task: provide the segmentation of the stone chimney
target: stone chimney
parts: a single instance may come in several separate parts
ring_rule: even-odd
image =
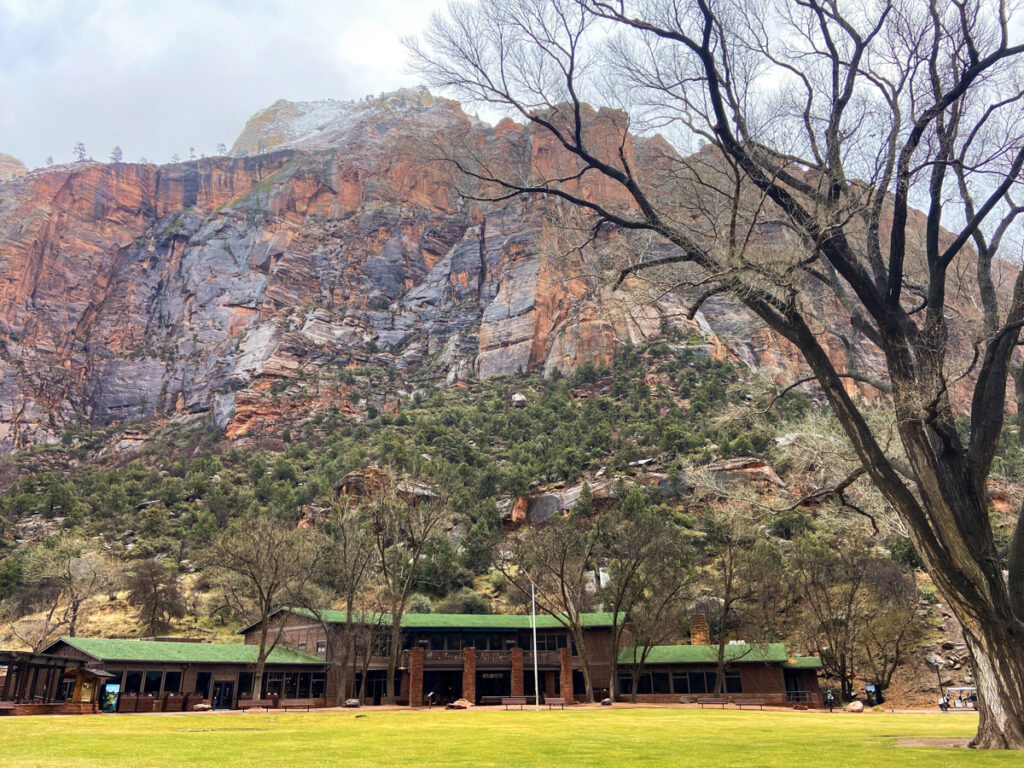
[[[711,645],[709,630],[705,614],[699,613],[690,616],[690,635],[691,645]]]

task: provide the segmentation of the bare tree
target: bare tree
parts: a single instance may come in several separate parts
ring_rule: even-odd
[[[618,661],[625,633],[631,629],[635,645],[637,626],[654,627],[669,611],[670,606],[679,605],[693,581],[692,551],[680,527],[662,511],[653,506],[647,493],[642,488],[634,487],[620,491],[615,508],[607,513],[602,532],[599,554],[607,570],[607,582],[599,592],[604,606],[612,615],[612,641],[609,697],[615,702],[618,692]],[[644,650],[635,652],[641,665],[646,657]],[[635,617],[634,613],[644,614],[640,620]]]
[[[1016,19],[1004,0],[890,0],[846,7],[831,0],[785,3],[730,0],[490,0],[473,6],[457,5],[433,22],[423,46],[413,43],[413,55],[430,82],[518,116],[551,151],[542,169],[491,165],[466,150],[445,156],[476,184],[474,196],[495,200],[525,193],[561,197],[593,216],[594,228],[656,236],[641,262],[622,267],[620,282],[644,272],[697,289],[695,312],[706,298],[725,292],[735,297],[799,352],[831,405],[868,477],[898,513],[919,555],[964,629],[979,690],[979,727],[974,747],[1024,747],[1024,545],[998,551],[987,512],[987,482],[1004,421],[1009,364],[1024,324],[1024,272],[996,255],[1021,211],[1014,198],[1024,157],[1024,120]],[[855,388],[878,385],[889,397],[906,462],[887,452],[857,400]],[[583,100],[602,96],[630,111],[596,116]],[[969,403],[969,429],[957,430],[956,404]],[[636,129],[663,131],[673,142],[632,137]],[[1023,514],[1013,541],[1022,540]],[[686,158],[703,141],[707,149]]]
[[[798,543],[792,559],[791,572],[799,590],[807,617],[804,624],[808,631],[808,645],[820,654],[825,673],[840,682],[841,700],[846,701],[853,699],[853,681],[857,671],[857,662],[861,657],[859,644],[861,620],[860,610],[864,602],[865,582],[867,571],[863,546],[847,546],[837,547],[831,542],[808,538]]]
[[[499,553],[496,566],[522,595],[529,597],[534,586],[537,605],[569,630],[580,660],[588,703],[594,700],[590,663],[584,627],[583,614],[593,609],[596,602],[596,587],[595,558],[603,538],[600,516],[595,520],[577,507],[564,516],[558,514],[541,527],[522,530],[510,543],[507,551]]]
[[[310,578],[319,556],[319,544],[311,531],[286,524],[268,515],[236,518],[210,545],[201,557],[206,565],[228,576],[252,621],[258,624],[258,649],[252,694],[257,699],[263,691],[263,674],[267,658],[276,646],[280,637],[280,626],[274,627],[275,615],[285,616],[281,610],[299,603],[299,596]]]
[[[337,703],[341,704],[348,686],[348,672],[351,667],[366,625],[373,618],[360,614],[361,600],[371,581],[378,574],[379,554],[370,521],[346,498],[341,498],[336,503],[330,519],[323,529],[326,541],[317,581],[340,599],[344,606],[345,617],[339,629],[335,623],[323,622],[327,640],[327,649],[335,684]],[[316,615],[322,619],[323,614],[317,610]]]
[[[84,162],[88,157],[87,151],[84,143],[79,141],[74,144],[73,148],[73,152],[76,162]]]
[[[117,581],[117,566],[109,556],[96,549],[93,543],[74,535],[67,534],[53,537],[31,551],[25,560],[22,583],[17,592],[6,603],[5,611],[13,633],[23,642],[37,651],[46,646],[61,632],[73,637],[77,634],[79,622],[90,599],[115,585]],[[28,618],[22,618],[27,614],[37,614]]]
[[[401,621],[415,587],[418,562],[428,542],[434,534],[442,530],[449,517],[447,505],[440,496],[432,492],[417,493],[420,486],[413,487],[392,474],[384,473],[368,487],[366,497],[360,504],[360,514],[366,515],[374,538],[382,594],[389,613],[390,627],[386,697],[389,704],[396,700],[395,675],[401,650]]]
[[[887,559],[874,558],[867,564],[866,585],[866,604],[861,613],[858,631],[861,651],[864,657],[861,667],[868,671],[870,679],[876,688],[876,703],[882,703],[896,670],[911,650],[915,648],[922,637],[924,629],[919,613],[920,597],[912,573],[907,573],[897,564]]]

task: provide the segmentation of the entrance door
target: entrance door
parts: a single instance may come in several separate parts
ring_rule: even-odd
[[[234,681],[225,681],[215,680],[213,684],[213,691],[211,697],[211,706],[215,709],[229,709],[232,707],[234,694]]]
[[[386,672],[370,672],[367,677],[366,696],[372,700],[374,705],[380,705],[386,696]]]

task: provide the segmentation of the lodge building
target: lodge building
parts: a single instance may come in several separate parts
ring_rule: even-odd
[[[89,638],[61,638],[39,654],[0,652],[0,694],[0,714],[31,712],[134,712],[191,710],[197,703],[225,709],[244,706],[253,682],[260,626],[255,624],[241,630],[243,643],[227,644],[163,640],[112,640]],[[536,695],[580,701],[586,697],[580,656],[567,628],[552,616],[537,616],[536,644],[530,616],[439,614],[405,614],[402,619],[402,649],[396,677],[396,702],[408,705],[442,704],[461,698],[480,704],[498,704],[502,697]],[[262,697],[280,705],[313,699],[326,705],[362,694],[363,704],[379,704],[384,700],[390,626],[379,617],[361,619],[360,627],[373,639],[370,654],[354,654],[345,692],[339,698],[329,649],[339,647],[346,620],[345,612],[289,609],[272,616],[275,645],[266,662]],[[691,701],[715,691],[718,645],[711,645],[703,616],[691,618],[691,644],[649,648],[637,679],[632,678],[632,664],[640,649],[624,647],[618,657],[618,700],[629,701],[635,686],[637,702]],[[782,644],[726,645],[725,696],[733,701],[756,699],[767,704],[821,706],[817,675],[822,663],[815,657],[790,658]],[[592,612],[581,617],[595,698],[607,697],[612,667],[612,615]]]

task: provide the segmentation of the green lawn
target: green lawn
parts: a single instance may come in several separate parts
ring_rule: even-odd
[[[554,711],[370,711],[357,712],[152,716],[0,717],[0,767],[11,768],[26,766],[226,766],[298,768],[308,766],[374,766],[542,768],[665,766],[712,768],[874,766],[1023,766],[1021,754],[894,746],[898,738],[969,738],[977,724],[975,715],[927,715],[783,713],[668,709],[601,709]]]

